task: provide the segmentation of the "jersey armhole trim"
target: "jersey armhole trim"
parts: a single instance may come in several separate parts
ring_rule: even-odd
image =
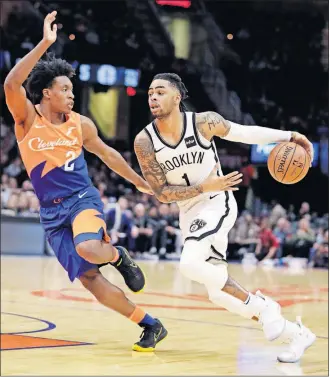
[[[200,135],[199,137],[199,132],[196,125],[196,115],[195,111],[192,115],[192,118],[193,128],[196,140],[200,147],[207,150],[211,148],[212,147],[212,143],[210,140],[210,144],[211,145],[207,146],[201,142]]]
[[[152,144],[153,148],[154,152],[155,150],[155,149],[152,137],[150,133],[147,128],[146,126],[144,129],[144,130],[148,136]]]
[[[217,163],[219,162],[218,153],[217,155],[217,150],[214,140],[212,140],[211,145],[212,149],[214,153],[215,162]]]

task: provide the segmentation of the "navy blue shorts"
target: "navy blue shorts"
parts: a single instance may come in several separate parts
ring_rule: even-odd
[[[78,255],[76,251],[76,245],[87,240],[103,240],[110,243],[110,238],[107,234],[105,220],[103,212],[103,203],[101,200],[99,192],[95,187],[89,185],[86,189],[67,198],[54,200],[52,203],[41,205],[40,212],[41,222],[45,230],[47,239],[60,263],[68,273],[68,275],[71,281],[79,277],[85,272],[99,266],[90,263]]]

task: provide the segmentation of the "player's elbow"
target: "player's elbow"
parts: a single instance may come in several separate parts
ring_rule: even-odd
[[[161,203],[165,203],[166,204],[170,203],[170,202],[166,196],[162,191],[154,191],[154,193],[156,197]]]
[[[155,193],[156,198],[162,203],[166,203],[165,204],[169,203],[164,195],[160,193]]]
[[[5,92],[11,90],[13,86],[13,81],[9,79],[7,78],[9,77],[7,77],[4,83],[4,88]]]
[[[21,84],[16,81],[13,77],[10,77],[10,75],[8,75],[4,83],[4,91],[7,92],[11,91],[16,90],[19,88],[20,88]]]

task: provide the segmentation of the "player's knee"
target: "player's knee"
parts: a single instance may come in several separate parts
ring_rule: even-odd
[[[98,258],[97,254],[97,250],[99,246],[100,242],[101,241],[95,240],[89,240],[80,243],[76,246],[76,250],[79,256],[91,263],[97,263]]]
[[[180,270],[183,275],[188,278],[192,280],[196,280],[196,276],[197,276],[196,272],[200,268],[201,264],[205,262],[203,259],[202,253],[198,252],[198,244],[195,242],[189,242],[191,243],[186,243],[184,247],[181,255],[180,264]]]
[[[223,291],[222,293],[221,291],[224,287],[226,284],[228,280],[228,268],[226,263],[222,263],[215,266],[216,282],[217,283],[216,288],[213,292],[216,294],[216,298],[224,296],[223,295]],[[217,290],[221,292],[218,294],[216,292],[216,291]],[[211,301],[213,301],[213,296],[212,299]]]
[[[226,300],[226,299],[228,295],[220,289],[219,288],[218,286],[212,286],[214,285],[207,287],[208,296],[210,301],[217,305],[219,305],[227,309],[228,309],[226,303],[229,300]]]

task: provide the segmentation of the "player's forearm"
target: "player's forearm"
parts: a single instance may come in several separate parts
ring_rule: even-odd
[[[107,155],[100,156],[102,160],[110,169],[136,186],[144,185],[144,179],[138,175],[127,163],[120,153],[115,150],[111,148],[111,152],[106,154]]]
[[[27,78],[31,71],[38,61],[47,50],[50,47],[51,43],[43,40],[33,49],[17,63],[9,73],[6,78],[5,85],[14,85],[21,86]]]
[[[203,193],[203,189],[202,185],[197,185],[193,186],[165,186],[160,190],[155,191],[155,194],[159,201],[163,202],[164,203],[169,203],[181,201],[193,198]]]
[[[248,126],[242,125],[227,121],[230,126],[229,131],[227,135],[222,138],[226,140],[248,144],[267,144],[271,143],[280,142],[290,141],[292,135],[292,131],[286,131],[278,130],[270,128],[257,126]]]

